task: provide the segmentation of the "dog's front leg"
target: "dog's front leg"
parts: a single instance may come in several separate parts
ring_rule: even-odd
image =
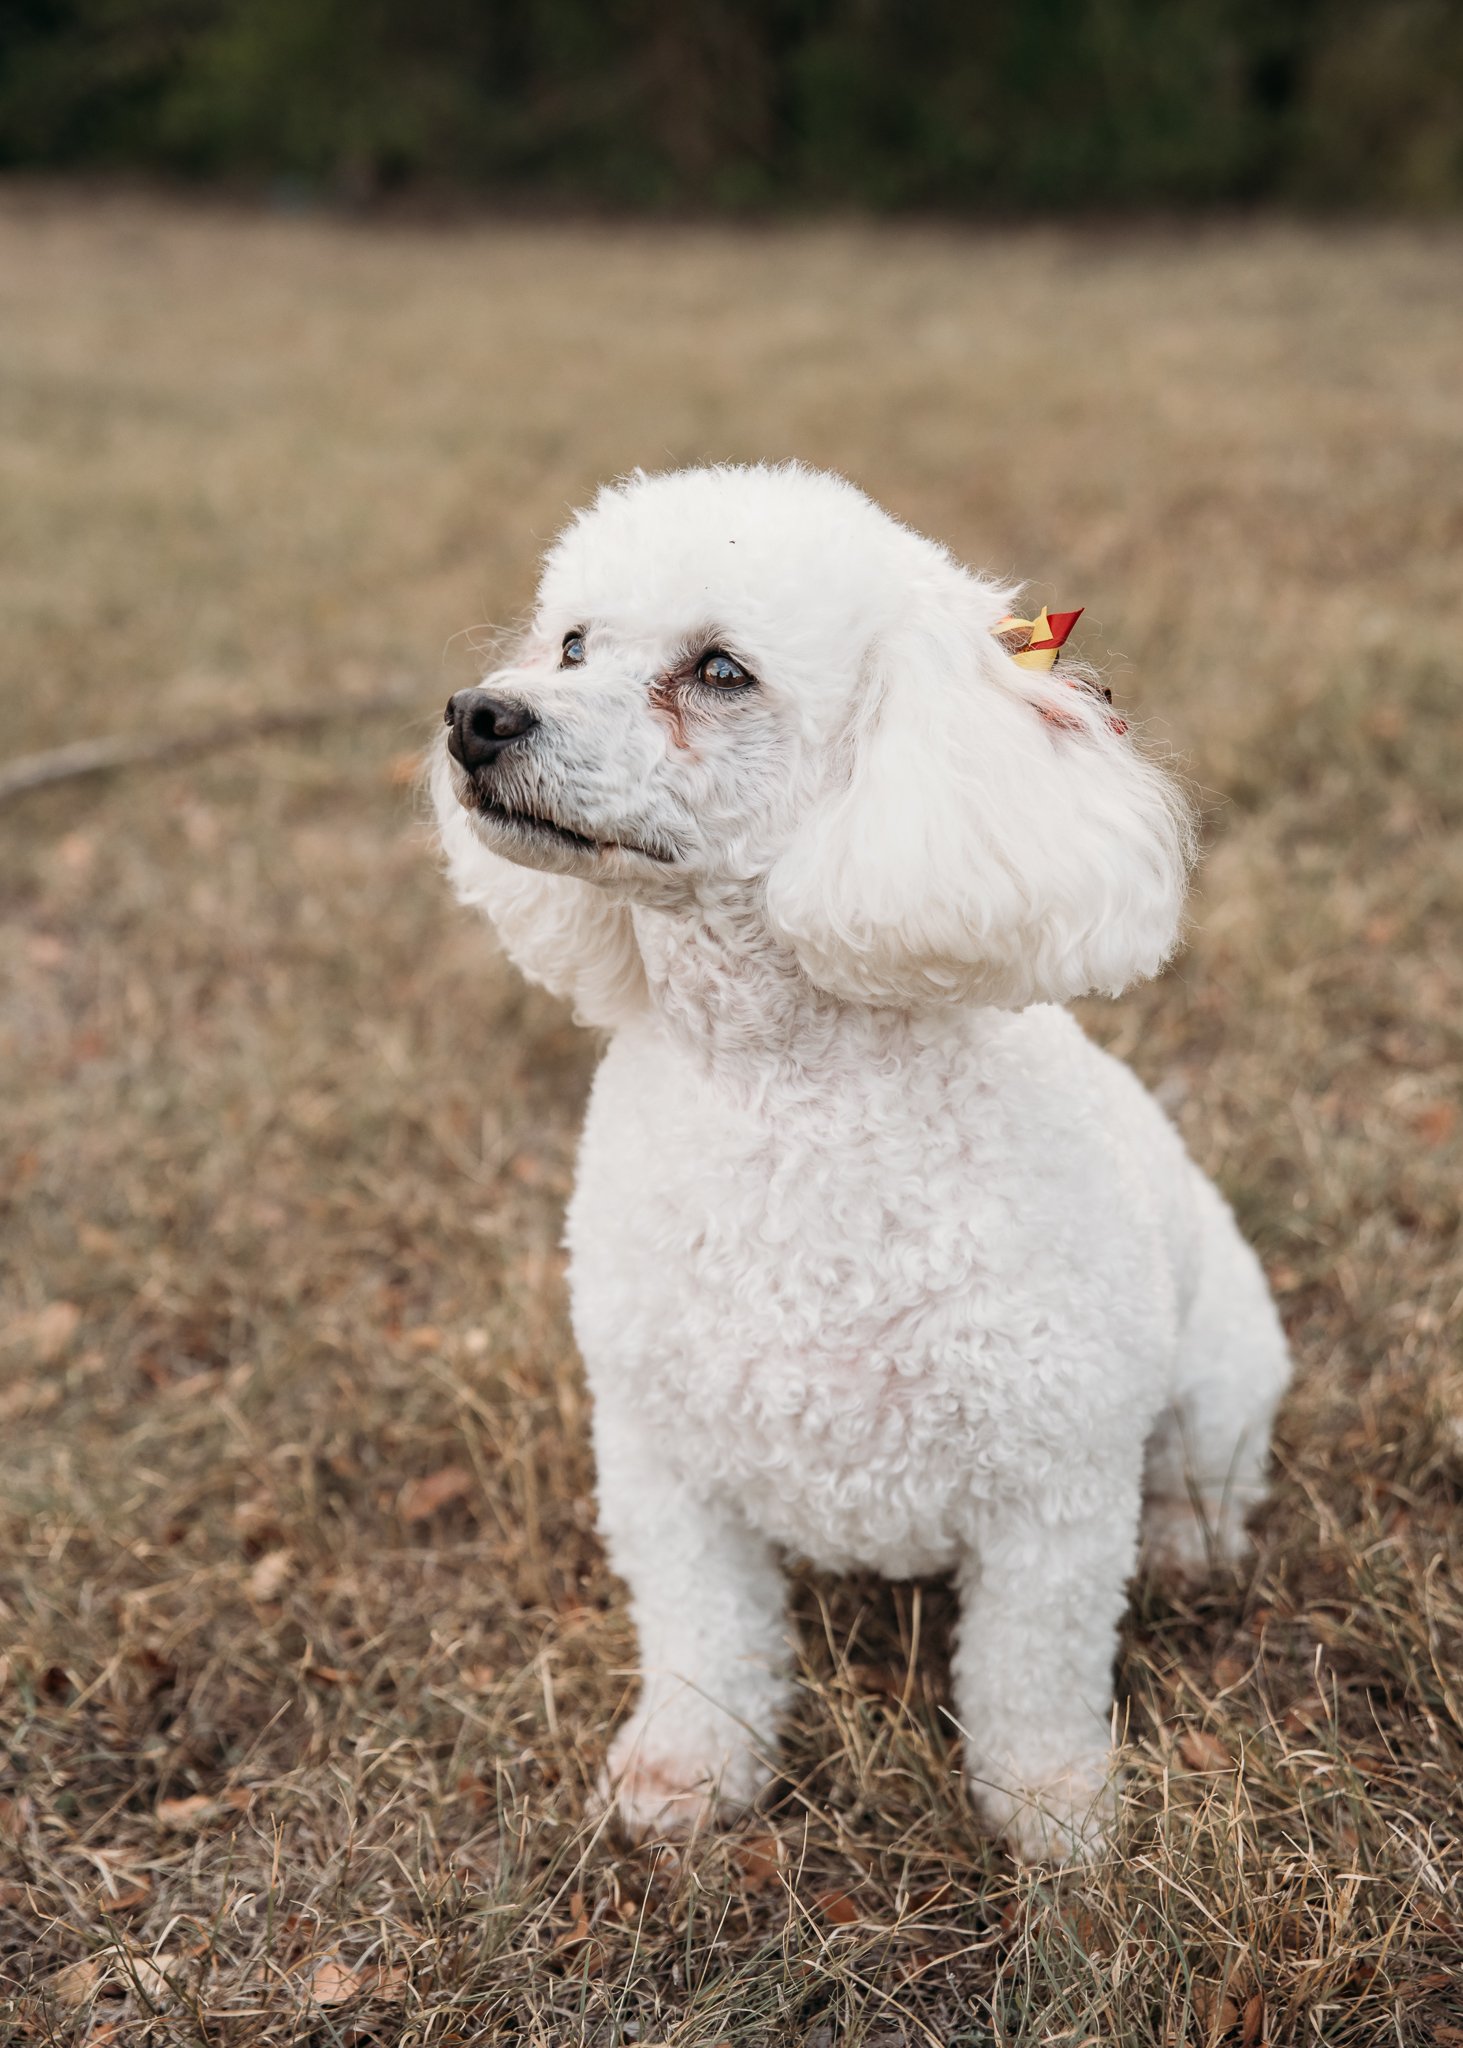
[[[686,1834],[717,1808],[747,1806],[770,1777],[770,1756],[788,1686],[784,1579],[771,1547],[730,1503],[671,1466],[664,1446],[649,1442],[635,1419],[600,1401],[595,1426],[601,1528],[612,1564],[628,1585],[639,1650],[641,1689],[636,1708],[611,1745],[601,1797],[614,1802],[626,1831],[636,1836]]]
[[[1119,1624],[1135,1559],[1140,1494],[1136,1474],[1117,1500],[1107,1474],[1107,1498],[1097,1511],[1068,1519],[1059,1503],[1039,1514],[1034,1506],[1008,1504],[986,1513],[960,1577],[961,1611],[953,1671],[957,1715],[963,1731],[972,1794],[979,1808],[1021,1858],[1066,1860],[1090,1854],[1100,1844],[1116,1800],[1110,1775],[1112,1676]]]

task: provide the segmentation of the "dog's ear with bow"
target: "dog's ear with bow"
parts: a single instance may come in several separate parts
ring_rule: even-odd
[[[966,999],[1011,1008],[1098,991],[1112,993],[1159,969],[1177,943],[1191,839],[1187,809],[1174,784],[1117,729],[1098,695],[1018,666],[993,635],[1008,596],[947,563],[874,647],[843,761],[767,880],[770,924],[816,983],[844,999],[904,1007]]]
[[[444,756],[436,756],[431,774],[441,843],[449,878],[459,900],[487,915],[512,963],[529,979],[570,1002],[579,1023],[613,1029],[644,1008],[648,997],[643,967],[628,908],[592,884],[574,877],[530,870],[493,853],[476,836],[448,781]]]

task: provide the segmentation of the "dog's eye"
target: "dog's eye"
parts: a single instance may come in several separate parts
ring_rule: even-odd
[[[560,667],[567,668],[583,664],[586,658],[585,638],[582,631],[576,630],[566,634],[562,643]]]
[[[696,671],[698,677],[703,683],[722,688],[736,687],[751,681],[747,671],[732,657],[722,649],[712,649],[705,654],[698,663]]]

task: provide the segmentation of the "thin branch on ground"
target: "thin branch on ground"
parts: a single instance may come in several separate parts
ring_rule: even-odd
[[[19,757],[0,766],[0,804],[49,785],[133,766],[188,759],[275,735],[316,729],[350,716],[375,716],[405,709],[421,701],[420,685],[402,683],[377,693],[267,710],[191,732],[136,733],[103,737]]]

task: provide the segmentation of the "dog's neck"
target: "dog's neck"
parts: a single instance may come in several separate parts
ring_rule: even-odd
[[[636,907],[632,914],[653,1011],[675,1036],[698,1051],[717,1072],[767,1077],[775,1071],[789,1079],[826,1069],[834,1046],[861,1048],[865,1055],[911,1033],[909,1013],[848,1003],[814,986],[788,948],[778,944],[755,913],[740,907],[722,906],[682,913]]]

